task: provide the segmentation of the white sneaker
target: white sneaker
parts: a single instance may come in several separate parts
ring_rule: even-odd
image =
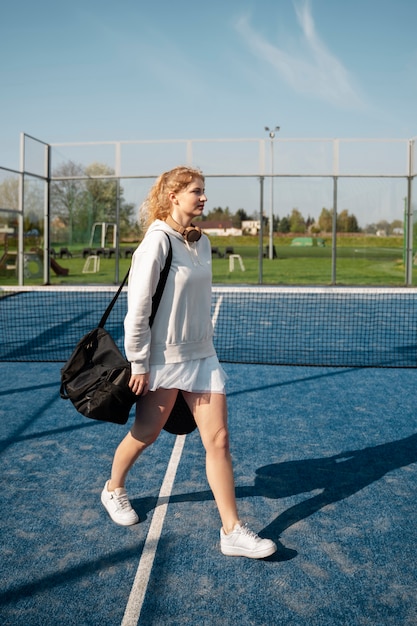
[[[118,524],[124,526],[134,525],[139,522],[139,517],[133,509],[127,496],[126,488],[118,488],[113,491],[108,491],[108,481],[107,481],[101,494],[101,501],[113,521]]]
[[[237,523],[232,532],[226,534],[222,528],[220,532],[220,539],[221,551],[224,555],[231,556],[244,556],[257,559],[264,558],[269,556],[276,552],[277,547],[272,540],[260,538],[257,534],[251,531],[247,526]]]

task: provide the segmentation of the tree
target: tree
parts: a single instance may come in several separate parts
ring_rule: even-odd
[[[86,188],[89,199],[88,208],[88,217],[91,222],[90,227],[96,222],[115,222],[116,218],[117,192],[116,180],[109,178],[97,178],[108,176],[113,178],[115,171],[105,164],[95,162],[86,167],[86,173],[89,178],[86,182]]]
[[[232,218],[233,224],[234,227],[239,228],[241,227],[242,221],[247,221],[249,218],[245,210],[243,209],[238,209],[236,213]]]
[[[307,231],[308,230],[313,226],[315,222],[314,218],[313,218],[309,215],[306,220],[305,223]]]
[[[319,227],[321,232],[332,232],[333,218],[333,210],[329,210],[323,207],[320,215],[318,219],[318,221]]]
[[[35,231],[40,235],[44,233],[44,183],[36,178],[32,177],[26,177],[24,184],[24,211],[23,224],[24,232]],[[0,208],[18,211],[19,203],[19,179],[16,177],[8,177],[0,185]],[[4,224],[11,222],[16,226],[16,216],[5,218]]]
[[[298,209],[294,208],[289,219],[290,225],[290,232],[295,233],[304,233],[306,229],[305,221],[303,217]]]
[[[215,207],[204,216],[203,215],[203,220],[212,221],[217,221],[221,222],[223,221],[233,219],[228,206],[224,209],[221,207]]]
[[[391,233],[395,232],[395,231],[399,232],[403,232],[404,228],[404,224],[402,220],[397,220],[399,219],[395,220],[391,223]]]
[[[0,208],[12,210],[18,210],[19,199],[19,182],[18,178],[13,177],[9,177],[4,180],[0,185]]]
[[[116,222],[118,185],[114,175],[114,170],[105,164],[93,163],[85,168],[78,164],[69,162],[62,164],[54,173],[54,177],[62,179],[54,181],[51,186],[51,196],[53,211],[60,221],[67,228],[69,244],[75,241],[86,243],[90,240],[93,223],[98,222]],[[134,210],[134,205],[126,202],[123,196],[123,188],[119,185],[119,229],[120,237],[126,236],[132,229],[132,217]]]
[[[277,232],[279,232],[285,234],[290,232],[291,228],[290,220],[288,216],[284,216],[283,218],[279,220],[279,223],[277,227]]]
[[[349,233],[355,232],[359,232],[359,228],[357,220],[355,216],[350,214],[347,210],[344,210],[338,214],[337,219],[337,232],[351,232]]]
[[[83,211],[85,204],[85,197],[86,189],[84,180],[79,180],[78,177],[85,175],[84,168],[80,165],[72,162],[68,162],[63,164],[54,171],[53,175],[63,179],[58,181],[52,181],[50,190],[51,194],[51,211],[58,216],[63,223],[67,225],[68,229],[68,243],[73,244],[74,226],[78,217]]]

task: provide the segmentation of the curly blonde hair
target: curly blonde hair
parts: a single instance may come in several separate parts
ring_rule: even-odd
[[[186,166],[179,166],[160,175],[150,190],[146,199],[141,206],[139,211],[140,221],[143,228],[146,229],[157,219],[165,220],[171,210],[171,203],[169,199],[169,193],[178,193],[187,187],[196,178],[201,179],[204,183],[204,174],[198,169]]]

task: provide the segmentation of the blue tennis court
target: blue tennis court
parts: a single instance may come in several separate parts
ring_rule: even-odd
[[[417,625],[417,572],[415,567],[417,462],[416,369],[279,366],[224,363],[228,384],[231,442],[240,515],[254,530],[277,541],[278,553],[263,562],[222,556],[219,549],[219,518],[205,478],[203,449],[197,432],[179,439],[164,432],[133,469],[128,484],[129,494],[142,522],[126,529],[112,523],[100,502],[100,492],[108,475],[114,449],[126,427],[89,421],[59,398],[60,363],[28,363],[4,362],[0,364],[2,484],[1,623],[8,626],[28,626],[56,624],[93,626],[183,624],[331,626],[340,625]]]

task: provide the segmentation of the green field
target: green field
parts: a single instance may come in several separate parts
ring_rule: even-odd
[[[399,237],[383,237],[338,237],[337,246],[336,271],[336,284],[341,285],[376,286],[405,286],[405,272],[403,258],[403,240]],[[277,259],[262,258],[262,284],[295,285],[330,285],[332,277],[332,259],[331,240],[327,238],[325,247],[301,247],[291,246],[291,238],[274,238]],[[212,237],[212,246],[218,248],[223,257],[213,256],[213,283],[218,284],[259,284],[260,274],[258,239],[254,237]],[[114,284],[116,275],[115,259],[100,258],[100,270],[96,273],[82,273],[86,261],[82,255],[82,249],[71,248],[72,258],[57,258],[58,263],[69,270],[68,276],[56,275],[51,269],[51,284]],[[230,271],[229,258],[225,253],[226,248],[233,248],[233,253],[241,256],[246,271],[241,270],[239,262],[235,261],[234,271]],[[2,272],[0,276],[0,284],[16,284],[17,280],[14,272]],[[130,260],[121,256],[119,263],[119,278],[121,281],[129,266]],[[25,279],[25,284],[42,284],[42,278],[31,276],[29,271]],[[264,248],[269,244],[265,238]]]
[[[336,283],[342,285],[372,285],[403,286],[405,282],[405,273],[403,257],[402,239],[393,237],[391,241],[374,238],[351,238],[338,242],[336,261]],[[264,284],[299,285],[330,285],[332,278],[332,258],[331,241],[327,241],[325,248],[313,247],[293,247],[287,238],[283,244],[279,239],[274,241],[277,254],[277,259],[262,258],[262,279]],[[241,271],[237,262],[233,272],[229,271],[229,259],[213,259],[213,282],[218,283],[233,283],[240,282],[257,283],[259,275],[259,251],[257,246],[249,246],[239,242],[236,237],[234,242],[228,242],[226,246],[232,246],[235,254],[241,255],[245,268],[245,272]],[[216,243],[223,252],[226,245],[221,246],[216,239]]]

